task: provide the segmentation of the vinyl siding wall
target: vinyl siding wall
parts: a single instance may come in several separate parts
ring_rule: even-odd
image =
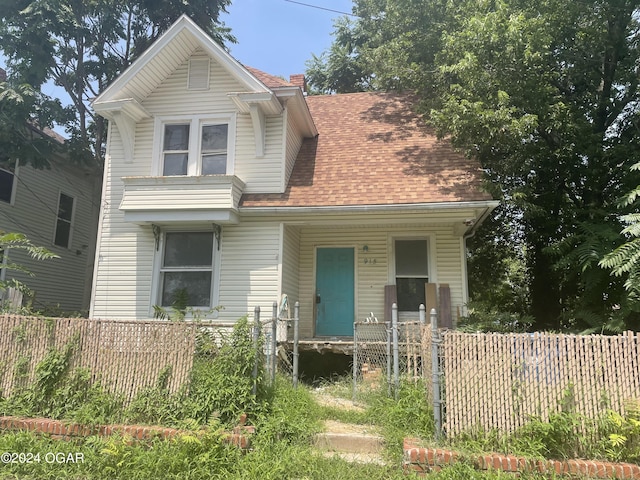
[[[291,115],[285,114],[287,120],[286,141],[286,151],[285,166],[283,190],[285,189],[294,167],[295,162],[303,141],[303,138],[299,130],[293,122]]]
[[[51,169],[36,170],[28,166],[18,167],[18,179],[15,184],[15,197],[13,205],[0,201],[0,230],[23,233],[36,245],[45,247],[61,258],[42,261],[34,260],[18,249],[9,252],[12,262],[22,265],[36,276],[31,277],[21,272],[4,272],[7,279],[14,278],[28,285],[35,293],[35,308],[58,305],[65,311],[83,311],[88,309],[99,206],[99,179],[94,175],[85,174],[75,167],[62,168],[53,163]],[[59,197],[60,192],[75,198],[69,249],[53,245]]]
[[[300,232],[298,228],[290,226],[283,225],[283,243],[282,272],[282,293],[288,295],[289,303],[291,308],[300,298],[299,281],[300,261],[299,257],[300,251]],[[293,316],[293,310],[291,310],[291,316]]]
[[[232,322],[245,315],[252,315],[256,306],[260,306],[262,314],[270,316],[273,302],[279,300],[279,286],[280,224],[275,222],[255,222],[250,220],[237,225],[223,227],[221,253],[220,286],[219,304],[224,308],[218,315],[221,320]]]
[[[300,230],[299,293],[301,325],[301,337],[312,338],[314,333],[315,259],[315,247],[355,247],[356,278],[355,301],[356,305],[355,320],[364,320],[372,311],[380,321],[384,321],[384,286],[393,282],[390,263],[392,259],[392,242],[394,238],[428,237],[429,243],[430,281],[450,284],[454,319],[457,318],[457,311],[463,304],[462,242],[459,236],[454,236],[451,227],[389,227],[379,226],[368,228],[304,228]],[[362,251],[365,244],[368,248],[367,252]]]

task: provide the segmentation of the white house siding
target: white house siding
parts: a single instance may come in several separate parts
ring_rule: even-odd
[[[452,226],[446,225],[424,226],[390,226],[380,225],[373,227],[343,228],[326,226],[302,228],[300,232],[299,285],[299,293],[301,325],[301,335],[308,338],[314,335],[315,255],[315,247],[355,247],[356,257],[356,282],[355,301],[356,305],[355,320],[364,320],[372,311],[379,320],[384,319],[384,286],[393,282],[390,265],[391,243],[393,238],[420,236],[429,238],[431,280],[440,283],[448,283],[451,289],[454,319],[458,309],[463,303],[463,286],[462,257],[460,237],[453,234]],[[362,251],[366,244],[368,252]]]
[[[303,141],[303,137],[294,123],[292,119],[292,115],[285,114],[287,120],[286,141],[285,168],[284,176],[283,191],[288,183],[290,177],[299,151]]]
[[[188,59],[152,93],[144,100],[143,105],[152,115],[164,116],[222,114],[236,113],[237,108],[227,94],[231,92],[241,92],[247,90],[212,59],[211,61],[210,90],[187,90]],[[266,117],[265,155],[256,159],[255,137],[250,114],[238,114],[236,118],[234,173],[247,184],[245,192],[263,193],[280,192],[283,173],[283,148],[282,143],[284,115]],[[136,137],[135,156],[142,150],[148,166],[146,175],[151,175],[151,160],[153,141],[153,119],[147,119],[140,122]]]
[[[292,307],[296,301],[299,301],[299,280],[300,262],[299,258],[300,250],[300,233],[298,228],[293,226],[283,225],[283,242],[282,267],[282,293],[287,295],[291,306]]]
[[[36,275],[32,277],[20,272],[5,272],[6,278],[14,278],[25,283],[35,292],[35,308],[59,305],[64,311],[83,311],[88,309],[94,249],[99,207],[99,180],[97,176],[83,173],[80,167],[63,167],[53,164],[51,169],[36,170],[28,166],[18,167],[14,204],[0,203],[0,230],[24,233],[34,244],[45,247],[61,258],[43,261],[34,260],[20,250],[10,251],[11,260],[25,267]],[[59,197],[60,193],[72,196],[75,200],[71,234],[71,243],[69,249],[53,245]]]
[[[123,185],[121,177],[149,175],[150,164],[149,155],[141,148],[136,148],[133,163],[124,163],[124,155],[118,130],[112,122],[109,129],[109,138],[103,190],[101,219],[97,250],[97,262],[92,299],[91,318],[120,318],[125,319],[149,317],[153,259],[155,248],[155,241],[151,227],[124,222],[123,213],[119,208],[122,199]],[[140,137],[141,131],[149,130],[146,125],[138,125],[136,136]]]
[[[263,315],[271,316],[273,302],[279,300],[280,254],[280,224],[276,222],[264,222],[247,220],[238,225],[227,225],[223,227],[221,253],[219,303],[224,309],[219,312],[219,319],[232,322],[247,314],[252,315],[256,306],[260,306]]]

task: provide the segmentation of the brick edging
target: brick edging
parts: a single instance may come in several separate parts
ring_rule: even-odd
[[[52,438],[60,440],[69,440],[75,438],[96,435],[105,437],[115,434],[131,437],[132,440],[150,440],[156,438],[166,440],[175,438],[181,435],[193,434],[195,432],[159,426],[125,425],[99,425],[91,426],[45,418],[29,418],[9,416],[1,416],[0,421],[0,430],[11,431],[31,431],[37,433],[49,434]],[[255,433],[255,427],[246,425],[246,415],[242,415],[238,426],[234,428],[232,432],[223,432],[222,437],[225,442],[243,449],[250,448],[250,439],[249,435]]]
[[[557,460],[538,460],[495,453],[491,454],[464,456],[465,460],[471,462],[478,470],[499,470],[511,473],[527,472],[542,473],[551,473],[573,475],[582,475],[592,478],[607,478],[640,480],[640,466],[627,463],[617,463],[574,459],[561,461]],[[419,447],[417,439],[407,438],[404,442],[404,454],[403,465],[405,470],[423,474],[440,470],[442,466],[449,465],[461,460],[463,456],[458,452],[444,449]]]

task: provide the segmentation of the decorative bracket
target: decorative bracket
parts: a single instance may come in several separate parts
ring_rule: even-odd
[[[153,234],[155,239],[155,245],[156,251],[159,251],[159,246],[161,234],[161,229],[158,225],[154,224],[151,225]]]
[[[222,228],[220,225],[216,224],[212,224],[213,228],[214,235],[216,240],[217,249],[219,252],[220,248],[220,244]]]

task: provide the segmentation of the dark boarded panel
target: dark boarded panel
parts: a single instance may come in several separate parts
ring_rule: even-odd
[[[451,306],[451,298],[450,289],[448,284],[440,284],[439,291],[440,308],[438,313],[439,315],[439,327],[452,329],[453,327],[452,315]]]

